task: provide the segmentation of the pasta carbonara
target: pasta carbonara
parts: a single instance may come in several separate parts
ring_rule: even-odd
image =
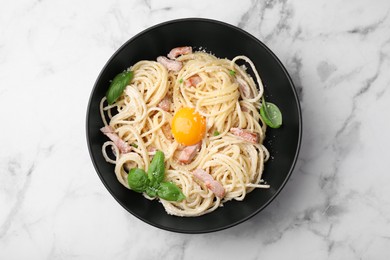
[[[198,216],[214,211],[224,203],[233,199],[241,201],[253,189],[270,187],[262,179],[264,163],[269,158],[269,153],[262,143],[265,137],[266,126],[259,113],[263,91],[263,87],[259,74],[250,59],[244,56],[237,56],[231,60],[218,58],[211,54],[200,51],[193,52],[191,47],[174,48],[167,56],[159,56],[156,61],[141,60],[127,70],[132,71],[133,77],[122,93],[115,102],[109,105],[105,97],[101,100],[100,111],[104,126],[101,130],[111,139],[105,142],[102,148],[103,155],[107,162],[115,164],[115,173],[119,182],[130,189],[127,179],[129,170],[136,167],[147,170],[156,151],[162,151],[165,156],[165,180],[170,181],[177,185],[185,196],[183,201],[169,201],[158,198],[168,214],[187,217]],[[239,59],[249,64],[254,73],[256,82],[246,71],[245,66],[236,64]],[[151,199],[148,195],[144,193],[145,197]]]

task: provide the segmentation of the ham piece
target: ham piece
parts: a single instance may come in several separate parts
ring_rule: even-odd
[[[242,97],[248,99],[253,98],[253,95],[251,90],[247,82],[243,79],[239,77],[237,77],[237,81],[239,85],[239,88],[242,94]]]
[[[186,54],[191,54],[192,52],[192,47],[188,46],[183,46],[185,47],[177,47],[171,50],[167,56],[168,58],[172,59],[176,59],[178,56]]]
[[[168,69],[168,70],[175,71],[175,72],[180,71],[182,67],[182,63],[179,61],[171,60],[166,57],[162,56],[160,56],[157,58],[157,62],[158,62]]]
[[[222,198],[223,198],[225,194],[225,190],[221,183],[220,183],[217,181],[209,174],[205,171],[201,169],[197,169],[191,173],[195,175],[193,176],[205,184],[207,188],[209,188],[217,197]]]
[[[199,144],[201,143],[197,143],[197,144],[190,146],[186,146],[180,153],[178,159],[181,163],[187,164],[191,162],[197,153],[201,145]]]
[[[189,78],[185,81],[185,84],[187,87],[194,86],[194,87],[201,82],[202,82],[202,78],[200,76],[196,75],[193,76]]]
[[[231,128],[230,131],[235,135],[248,142],[254,143],[254,144],[258,143],[258,137],[256,133],[253,133],[246,130],[244,130],[240,128]]]
[[[120,152],[121,153],[123,154],[131,152],[132,149],[130,145],[129,145],[116,134],[114,129],[110,126],[108,125],[104,127],[103,127],[100,129],[102,133],[104,133],[110,140],[114,142],[114,143],[118,148]]]
[[[158,107],[162,109],[167,112],[170,110],[170,102],[171,104],[169,97],[167,96],[165,96],[160,102],[158,105]]]

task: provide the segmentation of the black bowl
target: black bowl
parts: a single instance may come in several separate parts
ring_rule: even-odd
[[[162,229],[185,233],[202,233],[220,230],[231,227],[244,221],[261,211],[276,197],[288,180],[293,170],[299,152],[302,128],[300,107],[295,88],[286,70],[276,56],[260,41],[248,33],[234,26],[217,21],[206,19],[191,18],[170,21],[151,27],[133,37],[117,50],[106,64],[97,79],[92,91],[88,106],[86,124],[87,139],[90,155],[96,170],[100,178],[113,197],[127,210],[132,214],[145,222]],[[178,46],[186,46],[201,47],[221,58],[232,58],[238,55],[246,55],[254,62],[262,78],[265,88],[266,99],[278,105],[283,115],[283,126],[278,129],[268,129],[265,143],[271,154],[271,159],[266,163],[263,178],[272,187],[268,189],[256,189],[247,195],[243,202],[231,201],[226,203],[215,211],[200,217],[179,217],[168,215],[161,204],[156,201],[149,201],[139,194],[125,188],[118,181],[114,173],[114,166],[106,162],[102,155],[101,148],[106,138],[99,130],[103,125],[99,112],[99,102],[105,94],[111,79],[120,72],[141,60],[155,60],[157,56],[165,55],[173,48]]]

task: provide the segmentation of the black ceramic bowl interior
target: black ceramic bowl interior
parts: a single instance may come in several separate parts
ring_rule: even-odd
[[[301,137],[301,115],[299,101],[293,84],[286,70],[276,56],[260,41],[248,33],[234,26],[214,20],[191,18],[170,21],[151,27],[133,37],[117,50],[105,65],[97,79],[92,91],[88,105],[86,125],[88,148],[95,168],[101,180],[112,195],[127,211],[145,222],[162,229],[185,233],[202,233],[220,230],[236,225],[255,215],[267,206],[277,195],[286,183],[292,172],[299,152]],[[173,48],[179,46],[192,46],[196,48],[202,47],[218,57],[231,59],[238,55],[245,55],[251,59],[259,72],[265,87],[265,95],[267,100],[278,105],[283,115],[283,126],[278,129],[267,128],[265,146],[269,149],[272,158],[266,163],[263,178],[272,187],[268,189],[256,189],[247,195],[244,201],[229,201],[215,211],[204,216],[187,218],[168,215],[161,204],[157,201],[150,201],[144,198],[141,194],[128,190],[119,183],[114,173],[114,165],[107,163],[102,155],[101,149],[102,145],[107,139],[99,130],[103,125],[99,112],[99,102],[106,92],[110,82],[117,74],[141,60],[154,60],[161,55],[165,55]]]

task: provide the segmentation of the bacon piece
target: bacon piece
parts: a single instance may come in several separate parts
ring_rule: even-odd
[[[156,153],[157,149],[155,147],[152,147],[148,148],[148,151],[150,155],[154,155]]]
[[[218,197],[221,198],[223,198],[225,194],[225,190],[222,184],[215,180],[214,179],[212,176],[205,171],[201,169],[197,169],[191,173],[199,180],[203,182],[206,186],[208,188]]]
[[[171,60],[163,56],[159,56],[157,59],[157,63],[158,62],[168,69],[168,70],[175,71],[175,72],[180,71],[182,67],[182,63],[179,61]]]
[[[248,108],[244,106],[241,106],[241,111],[244,112],[249,112]]]
[[[173,139],[171,128],[169,124],[167,123],[168,124],[164,124],[161,128],[162,131],[165,137],[170,140],[174,140]]]
[[[171,50],[167,56],[168,58],[172,59],[176,59],[179,55],[190,54],[192,53],[192,47],[188,46],[185,46],[181,47],[177,47]]]
[[[194,87],[201,82],[202,82],[202,78],[200,76],[196,75],[193,76],[189,78],[185,81],[185,84],[187,87],[194,86]]]
[[[121,154],[122,153],[127,153],[131,152],[132,149],[130,145],[129,145],[116,134],[114,129],[110,126],[105,126],[100,129],[102,133],[104,133],[110,140],[114,142],[114,143],[118,148]]]
[[[197,153],[201,145],[199,144],[201,143],[197,143],[197,144],[191,146],[187,146],[181,151],[179,156],[178,158],[179,162],[186,164],[189,164],[193,159]]]
[[[253,94],[248,84],[245,80],[240,77],[237,77],[237,81],[239,85],[239,88],[242,94],[242,97],[248,99],[253,98]]]
[[[258,143],[258,137],[256,133],[249,132],[249,131],[238,128],[231,128],[230,131],[235,135],[246,141],[250,142],[255,144]]]
[[[160,102],[158,105],[158,107],[162,109],[167,112],[170,110],[170,99],[167,94]]]

